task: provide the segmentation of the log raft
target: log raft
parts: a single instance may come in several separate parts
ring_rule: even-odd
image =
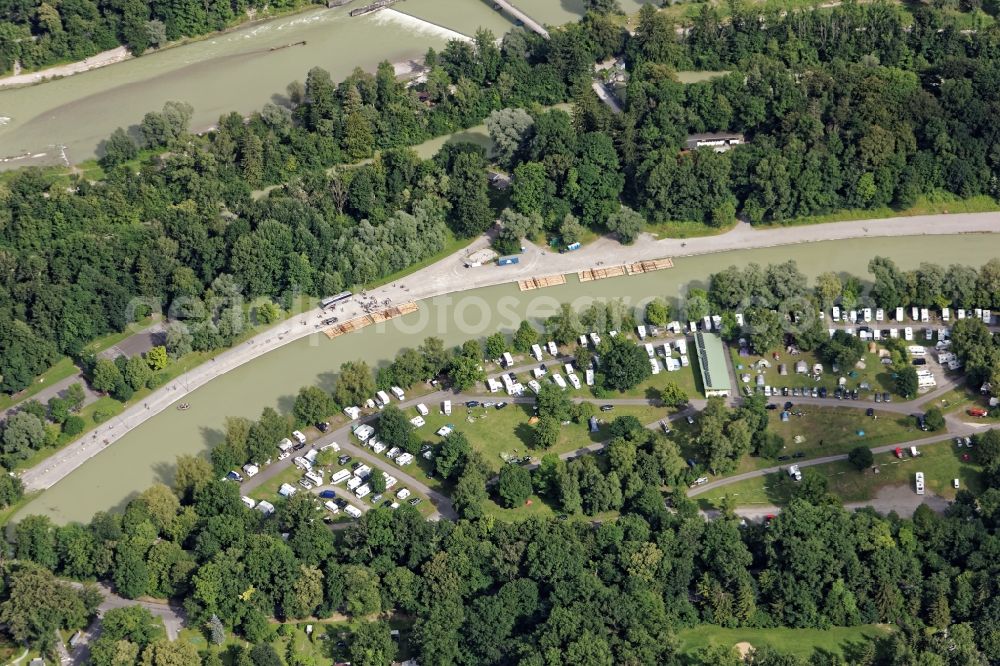
[[[418,305],[414,302],[409,302],[397,306],[386,308],[360,316],[328,328],[324,330],[324,334],[331,339],[350,333],[373,324],[380,323],[418,311]]]

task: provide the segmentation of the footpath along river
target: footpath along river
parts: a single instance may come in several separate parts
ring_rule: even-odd
[[[224,418],[230,415],[256,418],[266,405],[288,410],[299,387],[313,383],[330,390],[341,362],[361,358],[373,366],[389,361],[400,349],[417,346],[427,335],[441,336],[450,347],[472,337],[483,337],[499,329],[511,330],[524,315],[537,319],[549,315],[560,301],[582,305],[594,298],[624,298],[634,304],[656,295],[675,299],[687,286],[704,286],[709,275],[732,264],[771,263],[794,259],[808,278],[829,270],[866,276],[868,260],[877,255],[891,256],[902,268],[914,268],[922,261],[980,265],[997,254],[994,243],[977,234],[945,236],[853,239],[722,253],[675,259],[675,268],[638,276],[604,280],[582,284],[572,275],[564,286],[523,293],[513,283],[438,297],[421,303],[421,312],[387,323],[381,330],[375,327],[331,341],[320,335],[310,336],[253,360],[213,381],[184,398],[192,405],[188,411],[167,410],[140,426],[38,497],[18,514],[44,513],[60,523],[88,520],[95,511],[120,508],[130,497],[156,481],[171,482],[175,457],[179,454],[204,452],[221,439]],[[494,266],[474,270],[504,270]]]

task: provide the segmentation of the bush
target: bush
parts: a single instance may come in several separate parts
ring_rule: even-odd
[[[946,425],[944,416],[939,408],[933,407],[926,412],[925,417],[925,423],[929,430],[936,431],[944,429]]]
[[[158,388],[163,385],[168,381],[169,377],[168,373],[164,372],[160,372],[158,373],[154,373],[147,382],[146,386],[151,390]]]
[[[513,508],[523,505],[532,492],[531,474],[525,469],[517,465],[507,464],[499,471],[498,492],[503,501],[503,505],[507,508]]]
[[[866,469],[872,465],[874,461],[874,457],[870,449],[864,446],[858,446],[851,450],[848,456],[849,462],[859,470],[863,470]]]
[[[72,437],[79,435],[85,430],[85,423],[84,419],[75,415],[73,415],[66,418],[62,425],[62,430],[63,434]]]
[[[121,377],[110,394],[114,399],[120,402],[125,403],[133,397],[134,391],[132,387]]]
[[[103,410],[95,410],[92,416],[92,419],[95,424],[99,424],[104,422],[113,416],[113,413]]]

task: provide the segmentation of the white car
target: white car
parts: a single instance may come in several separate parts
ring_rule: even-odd
[[[284,452],[279,453],[278,459],[279,461],[284,460],[290,457],[291,453],[287,451],[282,451]]]
[[[406,488],[402,488],[397,492],[396,497],[400,500],[404,500],[408,498],[412,493]]]
[[[953,479],[953,486],[956,490],[960,488],[960,481],[958,478],[954,478],[956,479]]]
[[[301,432],[297,430],[292,432],[293,437],[301,444],[306,444],[306,439],[305,435]]]

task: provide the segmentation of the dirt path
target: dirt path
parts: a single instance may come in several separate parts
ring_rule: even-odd
[[[911,518],[918,507],[924,504],[940,515],[947,509],[949,501],[931,492],[921,496],[916,494],[911,486],[905,485],[881,487],[874,497],[868,500],[844,503],[844,508],[849,511],[870,507],[882,514],[896,512],[900,517]],[[756,504],[752,506],[743,506],[733,509],[736,516],[752,521],[756,521],[781,513],[782,507],[772,504]],[[720,513],[716,510],[705,510],[700,513],[711,519],[717,518]]]

